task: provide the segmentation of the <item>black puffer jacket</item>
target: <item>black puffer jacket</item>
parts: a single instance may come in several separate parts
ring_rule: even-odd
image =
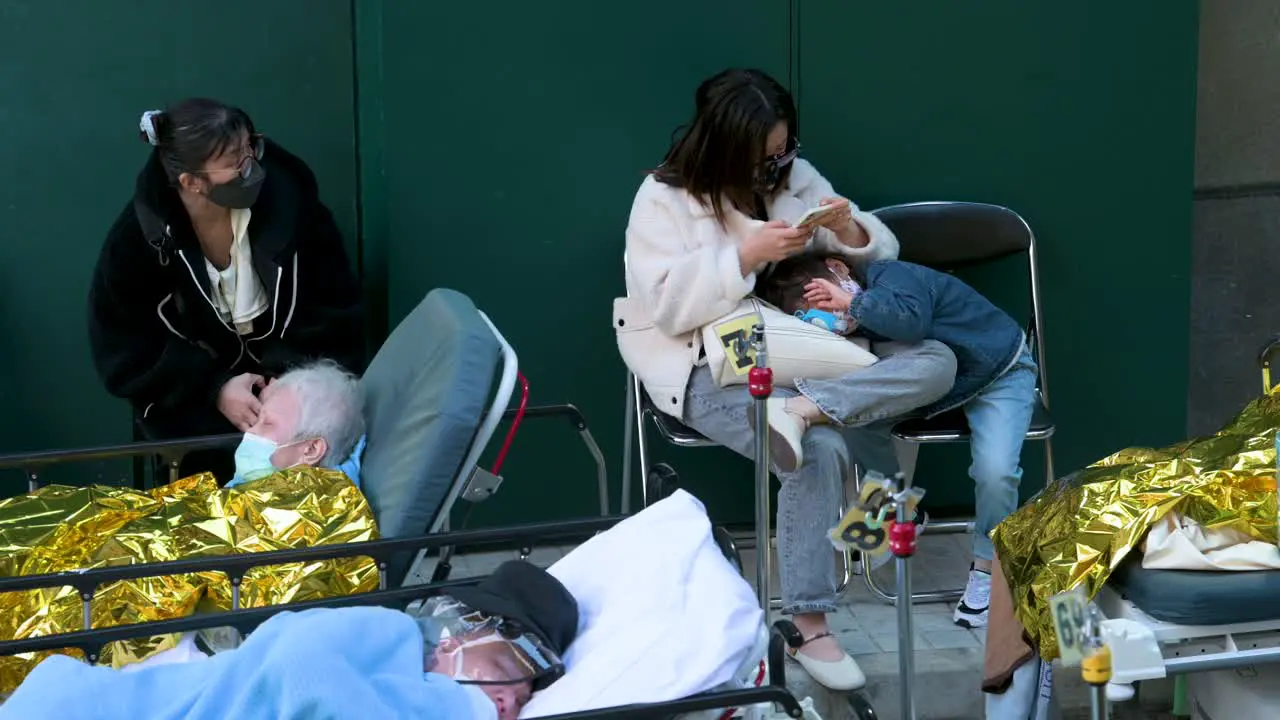
[[[245,371],[274,376],[307,359],[332,358],[357,374],[364,369],[364,342],[361,294],[332,213],[320,202],[315,176],[302,160],[268,140],[262,162],[267,172],[264,185],[252,209],[248,232],[253,264],[271,305],[254,323],[253,333],[242,336],[224,322],[213,305],[206,262],[187,213],[175,189],[168,180],[155,151],[138,177],[135,195],[111,227],[96,264],[89,295],[89,332],[94,363],[109,393],[131,401],[156,436],[171,436],[228,430],[216,408],[217,393],[228,379]]]

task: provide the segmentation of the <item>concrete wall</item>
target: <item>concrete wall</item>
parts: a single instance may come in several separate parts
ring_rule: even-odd
[[[1197,187],[1216,187],[1280,181],[1280,79],[1280,3],[1273,0],[1201,0],[1196,175]]]
[[[1280,270],[1280,82],[1280,5],[1275,0],[1204,0],[1201,5],[1197,116],[1196,187],[1194,218],[1189,402],[1188,423],[1191,434],[1210,432],[1235,414],[1243,404],[1262,390],[1255,355],[1264,343],[1280,331],[1280,308],[1273,285]],[[1152,362],[1179,348],[1152,348]]]

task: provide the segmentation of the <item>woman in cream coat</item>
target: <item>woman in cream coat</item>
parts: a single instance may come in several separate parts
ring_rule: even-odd
[[[748,420],[752,400],[745,386],[717,387],[703,359],[700,328],[733,310],[753,289],[756,277],[772,263],[810,248],[843,254],[855,263],[897,256],[898,242],[882,222],[839,196],[811,164],[797,156],[794,100],[779,83],[757,70],[727,70],[703,82],[695,93],[695,115],[657,170],[646,178],[635,196],[626,235],[628,297],[615,301],[615,327],[624,361],[641,382],[656,406],[714,441],[750,458],[754,437]],[[815,679],[834,690],[856,689],[866,682],[862,672],[829,632],[825,615],[836,610],[836,573],[827,533],[835,523],[850,459],[842,429],[897,417],[942,398],[954,382],[955,358],[943,344],[927,341],[915,344],[883,343],[873,348],[882,361],[841,379],[797,381],[799,393],[779,388],[770,408],[771,456],[782,484],[778,497],[777,533],[783,606],[808,641],[793,655]],[[815,228],[795,229],[790,223],[816,204],[838,204]]]

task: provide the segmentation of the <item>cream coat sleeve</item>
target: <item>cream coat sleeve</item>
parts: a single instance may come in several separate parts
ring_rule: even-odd
[[[869,239],[868,245],[860,248],[849,247],[838,240],[833,232],[824,228],[817,228],[811,247],[821,251],[842,254],[865,262],[877,260],[897,259],[900,244],[890,229],[873,214],[861,210],[850,200],[853,221],[862,227]],[[800,202],[800,213],[818,204],[823,198],[841,197],[813,165],[802,159],[796,159],[791,178],[791,190]]]
[[[721,242],[699,243],[688,241],[687,234],[693,232],[694,219],[687,216],[687,208],[672,206],[686,200],[669,192],[648,192],[639,197],[633,207],[626,233],[628,267],[635,293],[639,295],[655,326],[668,336],[676,336],[695,330],[733,310],[754,288],[755,272],[744,277],[741,271],[737,245],[731,238],[721,238]]]

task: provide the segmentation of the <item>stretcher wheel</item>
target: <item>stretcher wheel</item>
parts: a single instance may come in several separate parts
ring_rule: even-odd
[[[653,466],[646,480],[646,490],[648,501],[651,504],[668,497],[679,488],[679,481],[678,474],[669,464],[660,463]]]
[[[854,693],[847,696],[855,720],[877,720],[878,717],[870,703],[860,694]]]

